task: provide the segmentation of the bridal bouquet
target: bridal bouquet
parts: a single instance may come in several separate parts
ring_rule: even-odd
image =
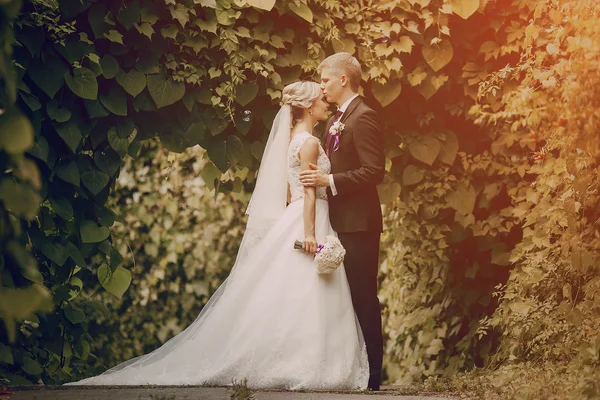
[[[327,236],[325,244],[319,244],[317,253],[315,257],[316,266],[318,274],[326,274],[334,271],[342,264],[346,251],[337,237],[329,235]],[[303,242],[297,240],[294,244],[294,249],[303,249]]]

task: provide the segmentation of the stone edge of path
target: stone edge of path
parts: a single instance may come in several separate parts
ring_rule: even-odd
[[[281,389],[253,389],[252,393],[277,393],[300,394],[356,395],[373,396],[400,397],[431,399],[448,400],[460,399],[459,393],[443,392],[435,392],[417,389],[412,387],[394,386],[388,386],[384,385],[380,391],[340,391],[336,390],[330,391],[324,390],[302,391],[304,390],[292,391],[288,391]],[[47,390],[51,391],[92,390],[112,390],[135,389],[217,389],[230,390],[232,386],[211,386],[189,385],[114,385],[106,386],[84,385],[73,386],[53,385],[18,385],[16,386],[4,386],[5,390],[16,392],[19,391],[43,391]]]

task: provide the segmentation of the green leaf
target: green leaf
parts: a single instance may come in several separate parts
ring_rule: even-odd
[[[74,18],[79,14],[91,7],[92,3],[90,1],[76,0],[62,0],[58,3],[60,10],[62,19],[68,21]]]
[[[195,20],[196,25],[202,30],[215,34],[216,34],[218,25],[218,21],[213,17],[214,18],[209,18],[209,20],[205,21],[199,18]]]
[[[142,145],[142,141],[136,138],[130,144],[128,148],[128,154],[133,158],[137,158],[138,155]]]
[[[333,39],[331,43],[335,52],[337,53],[340,52],[346,52],[350,54],[354,54],[356,50],[356,45],[354,41],[350,39],[346,38],[340,38],[336,39]]]
[[[127,116],[127,102],[126,93],[119,87],[112,87],[109,91],[107,95],[103,95],[99,96],[101,102],[104,107],[111,112],[116,115],[123,116]]]
[[[305,20],[309,23],[313,23],[313,14],[311,10],[307,5],[302,3],[299,7],[295,3],[291,2],[287,4],[292,12],[293,12]]]
[[[195,97],[196,101],[197,102],[201,104],[210,105],[212,104],[211,100],[212,92],[209,88],[203,87],[205,88],[200,88]]]
[[[215,165],[220,170],[224,173],[226,172],[229,166],[228,161],[226,145],[226,142],[221,140],[218,140],[211,142],[207,150],[208,155],[211,160]]]
[[[122,160],[117,153],[109,150],[107,151],[96,151],[94,154],[94,161],[96,165],[99,169],[105,173],[110,176],[114,176],[121,165]]]
[[[85,261],[85,259],[81,253],[81,252],[71,241],[67,241],[65,247],[69,257],[80,267],[84,267],[88,264]]]
[[[377,82],[372,82],[371,88],[373,95],[378,102],[384,107],[385,107],[392,103],[400,94],[402,88],[400,82],[395,81],[390,81],[384,84],[380,84]]]
[[[160,72],[159,61],[160,55],[151,51],[147,51],[139,55],[135,67],[138,71],[147,74],[156,74]]]
[[[55,242],[50,239],[46,238],[42,243],[40,249],[45,256],[60,266],[64,265],[68,257],[67,248],[60,243]]]
[[[73,208],[70,202],[69,202],[65,197],[61,196],[56,198],[52,196],[49,200],[52,208],[55,212],[58,215],[62,218],[66,220],[70,220],[73,218],[74,214]]]
[[[70,305],[69,305],[64,308],[64,312],[66,317],[70,322],[74,324],[78,324],[85,321],[86,320],[86,316],[82,311],[73,309]]]
[[[531,309],[531,305],[529,303],[523,302],[515,301],[509,303],[508,306],[511,310],[522,315],[526,315],[528,314],[530,309]]]
[[[417,138],[412,141],[409,145],[409,150],[412,156],[416,159],[431,166],[437,157],[440,152],[441,146],[439,140],[433,136],[428,135],[421,138]]]
[[[88,341],[82,339],[76,342],[76,350],[78,354],[78,357],[82,360],[86,360],[88,357],[90,353],[91,347]]]
[[[435,76],[427,74],[420,84],[417,88],[420,94],[426,99],[431,98],[444,84],[448,80],[448,76],[446,75]]]
[[[122,3],[117,16],[117,20],[128,30],[136,23],[140,22],[141,14],[140,5],[137,0],[129,0],[129,1]]]
[[[41,104],[38,98],[28,93],[22,92],[24,91],[19,91],[19,94],[23,100],[28,106],[32,111],[36,111],[40,109],[41,108]]]
[[[107,134],[108,140],[111,146],[117,153],[120,157],[124,157],[127,153],[127,150],[129,143],[127,138],[120,138],[115,127],[111,127]]]
[[[56,175],[61,179],[66,182],[70,183],[78,187],[80,183],[80,178],[79,171],[75,162],[71,160],[69,163],[60,165],[55,168]]]
[[[168,151],[178,153],[183,153],[187,147],[187,145],[185,142],[185,138],[176,134],[170,133],[160,133],[160,142]]]
[[[386,179],[381,184],[377,185],[378,194],[381,204],[392,204],[400,195],[401,191],[401,187],[399,183],[393,182],[391,178],[386,177]]]
[[[161,28],[161,33],[163,37],[167,39],[168,38],[175,40],[176,40],[177,34],[179,31],[179,27],[175,24],[170,24],[165,27]]]
[[[91,118],[101,118],[110,115],[110,112],[97,100],[84,100],[84,105],[90,119]]]
[[[509,258],[510,260],[511,251],[507,249],[506,245],[503,243],[497,243],[492,249],[491,259],[491,263],[494,264],[504,266],[510,266]]]
[[[172,18],[178,21],[183,29],[185,27],[189,21],[189,13],[190,9],[184,5],[180,4],[175,4],[174,6],[170,7],[169,8]]]
[[[107,6],[105,2],[99,2],[92,6],[88,14],[88,21],[93,33],[95,38],[100,38],[104,37],[104,33],[110,29],[110,25],[105,21],[105,17],[107,14]]]
[[[139,33],[145,35],[148,39],[152,40],[152,36],[155,32],[151,24],[146,22],[139,24],[135,24],[134,26]]]
[[[143,92],[134,98],[133,103],[134,110],[139,111],[148,111],[155,112],[157,109],[155,104],[147,92]]]
[[[64,75],[65,81],[73,93],[82,98],[90,100],[96,100],[98,93],[98,85],[95,74],[90,70],[84,67],[75,69],[72,77],[67,71]]]
[[[457,136],[453,132],[449,132],[445,134],[446,139],[443,143],[441,149],[438,159],[442,162],[448,165],[452,165],[456,158],[459,148],[459,144]]]
[[[232,164],[236,164],[240,158],[244,150],[244,147],[241,139],[236,136],[232,135],[227,138],[226,145],[226,152],[228,161]]]
[[[59,89],[63,86],[64,82],[63,76],[68,73],[68,68],[64,63],[54,58],[52,58],[46,62],[42,63],[35,62],[31,64],[27,70],[27,73],[36,85],[46,93],[50,98],[54,98]]]
[[[21,244],[15,241],[10,241],[6,246],[6,251],[8,252],[19,267],[22,275],[24,277],[32,282],[43,284],[43,277],[38,268],[38,263],[36,258]]]
[[[111,41],[111,42],[118,43],[124,45],[123,41],[123,37],[121,33],[120,33],[116,30],[112,29],[114,30],[109,30],[109,32],[108,33],[104,33],[104,37]]]
[[[475,204],[477,195],[475,189],[471,186],[467,186],[462,183],[458,183],[454,191],[449,192],[446,196],[446,200],[449,206],[453,208],[458,212],[464,215],[472,214]]]
[[[0,149],[3,149],[12,154],[20,154],[32,148],[34,144],[34,133],[33,128],[28,118],[17,112],[6,112],[5,114],[0,116]]]
[[[71,121],[65,124],[56,124],[55,128],[58,134],[64,141],[72,152],[76,153],[79,145],[82,139],[82,135],[76,122]]]
[[[42,285],[32,285],[25,288],[18,288],[18,289],[3,287],[0,293],[0,315],[3,315],[3,320],[8,338],[9,342],[14,342],[16,338],[15,331],[15,321],[21,321],[26,318],[31,318],[33,312],[38,310],[43,311],[50,312],[52,308],[48,307],[50,298],[50,294],[47,288]]]
[[[115,270],[118,266],[120,266],[123,261],[123,257],[121,255],[116,249],[112,248],[110,255],[110,266],[111,270]]]
[[[185,85],[182,83],[175,82],[171,79],[166,79],[163,73],[155,74],[148,75],[147,79],[148,89],[153,100],[158,108],[161,108],[172,104],[182,99],[185,93]]]
[[[119,65],[117,61],[113,56],[109,54],[105,54],[100,62],[101,68],[102,66],[103,76],[107,79],[111,79],[117,76],[120,71]]]
[[[409,164],[405,168],[403,172],[402,179],[403,185],[408,186],[413,185],[419,183],[423,179],[424,175],[423,171],[417,167]]]
[[[14,359],[10,348],[2,343],[0,343],[0,364],[4,364],[13,365],[14,363]]]
[[[393,42],[390,47],[391,47],[399,53],[411,53],[414,43],[412,39],[408,36],[402,36],[398,38],[398,40]]]
[[[215,180],[219,180],[222,174],[216,166],[212,162],[208,162],[204,167],[201,173],[202,178],[207,186],[210,190],[214,189],[214,184]]]
[[[83,243],[95,243],[102,242],[110,236],[110,232],[108,228],[103,226],[98,226],[94,221],[84,220],[80,226],[80,232],[81,238]]]
[[[37,140],[32,148],[27,152],[48,164],[49,146],[47,141],[44,136],[40,136]]]
[[[450,4],[452,5],[452,11],[463,19],[467,19],[476,12],[480,5],[480,0],[450,0]]]
[[[253,7],[267,11],[268,11],[272,10],[275,5],[276,1],[277,0],[247,0],[247,4]]]
[[[265,147],[265,143],[263,143],[259,141],[256,141],[251,144],[250,149],[252,155],[259,161],[263,158],[262,157]]]
[[[117,82],[122,86],[125,91],[134,97],[141,93],[146,86],[146,75],[137,71],[136,69],[132,69],[126,73],[121,69],[116,77]]]
[[[236,100],[241,106],[245,106],[251,102],[255,98],[258,93],[258,85],[255,83],[249,83],[239,86],[236,90]]]
[[[71,117],[71,111],[66,108],[59,108],[55,101],[48,101],[46,109],[49,117],[53,120],[60,123],[67,122]]]
[[[4,208],[10,210],[16,214],[29,220],[33,218],[37,215],[41,201],[40,195],[27,184],[21,184],[10,178],[5,178],[0,181],[0,198],[4,203]]]
[[[131,272],[125,268],[117,267],[113,273],[106,264],[102,264],[98,269],[97,276],[100,283],[108,292],[119,298],[120,299],[129,287],[131,282]]]
[[[94,167],[91,163],[86,163],[81,173],[81,179],[83,184],[92,194],[97,195],[101,190],[105,188],[111,178],[103,172]]]
[[[190,125],[186,133],[186,138],[188,142],[192,145],[194,145],[202,143],[206,135],[206,126],[201,120]]]
[[[43,371],[43,369],[38,361],[33,359],[28,355],[27,354],[23,356],[23,364],[21,367],[21,369],[30,375],[40,375]]]
[[[452,60],[453,56],[453,48],[451,42],[447,39],[442,39],[440,42],[432,45],[424,45],[422,48],[422,54],[425,60],[432,69],[436,72],[443,68],[445,66]]]
[[[109,310],[105,304],[97,300],[91,299],[89,299],[85,301],[85,305],[86,305],[99,312],[106,318],[110,318],[111,315]]]

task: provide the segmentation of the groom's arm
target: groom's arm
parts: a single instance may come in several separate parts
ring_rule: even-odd
[[[377,119],[376,113],[372,110],[367,110],[358,118],[353,129],[353,140],[358,155],[360,166],[358,169],[333,174],[332,178],[338,195],[350,193],[361,190],[366,186],[374,186],[380,183],[383,179],[385,172],[385,159],[383,134]]]

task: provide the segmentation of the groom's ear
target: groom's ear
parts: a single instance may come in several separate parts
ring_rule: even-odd
[[[340,77],[340,79],[342,87],[346,87],[349,83],[349,79],[347,75],[343,74]]]

